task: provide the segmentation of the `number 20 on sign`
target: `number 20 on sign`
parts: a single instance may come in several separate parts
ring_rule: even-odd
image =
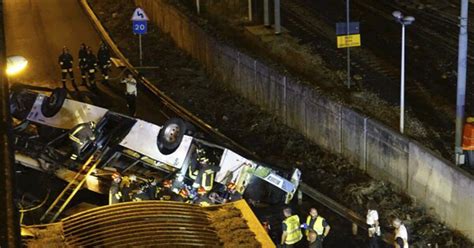
[[[142,35],[147,33],[147,22],[145,21],[133,21],[132,25],[133,31],[135,34],[139,34]]]

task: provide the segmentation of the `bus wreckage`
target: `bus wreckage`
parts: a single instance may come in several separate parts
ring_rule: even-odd
[[[198,204],[204,206],[235,201],[242,198],[251,204],[267,203],[271,204],[288,203],[293,197],[297,189],[301,175],[298,168],[289,173],[246,158],[231,150],[203,139],[203,135],[196,131],[190,123],[178,118],[171,118],[161,126],[149,122],[110,111],[104,108],[66,98],[66,90],[57,88],[49,95],[28,90],[17,91],[11,94],[10,100],[11,112],[14,119],[14,139],[16,163],[34,169],[55,174],[69,183],[41,218],[42,223],[50,223],[56,221],[74,195],[82,188],[109,195],[109,203],[150,200],[171,200]]]

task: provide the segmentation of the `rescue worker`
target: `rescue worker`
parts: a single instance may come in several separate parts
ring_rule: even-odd
[[[126,90],[125,95],[127,103],[127,105],[129,109],[129,113],[131,116],[135,116],[136,108],[137,87],[137,82],[133,77],[132,73],[128,72],[130,73],[127,73],[127,77],[120,82],[126,85]]]
[[[236,186],[234,183],[230,182],[226,185],[226,192],[225,192],[223,197],[224,199],[224,203],[235,201],[242,199],[242,195],[236,190]]]
[[[218,171],[218,167],[214,166],[209,160],[206,156],[204,149],[199,148],[195,150],[197,155],[196,162],[198,163],[192,163],[189,169],[189,174],[190,178],[195,180],[192,187],[198,189],[201,185],[208,192],[212,190],[214,185],[214,179],[216,171]]]
[[[267,233],[270,233],[271,229],[271,227],[270,223],[268,219],[265,219],[262,223],[263,228],[264,228]]]
[[[64,46],[61,54],[58,59],[58,62],[61,68],[61,72],[63,88],[66,88],[67,75],[69,75],[72,84],[75,90],[75,91],[79,91],[77,86],[75,83],[74,75],[73,70],[73,56],[69,53],[69,49],[65,46]]]
[[[366,222],[368,226],[369,248],[377,248],[379,247],[378,242],[378,236],[380,236],[380,230],[378,213],[376,209],[376,205],[375,201],[371,200],[370,200],[367,205],[368,213],[367,211]]]
[[[134,196],[134,201],[150,200],[155,199],[155,195],[157,190],[156,185],[155,181],[154,183],[154,178],[148,178],[147,180],[139,185],[139,189],[135,195]]]
[[[158,192],[157,179],[153,177],[149,177],[148,179],[146,192],[148,195],[150,199],[156,199],[156,196]]]
[[[298,216],[299,215],[292,215],[292,211],[291,208],[284,208],[283,213],[285,218],[283,222],[282,223],[282,228],[281,245],[287,248],[293,247],[301,240],[303,236],[301,231],[300,228],[300,220]]]
[[[194,201],[195,204],[199,204],[201,206],[208,206],[212,205],[212,202],[207,195],[207,191],[202,187],[199,187],[197,191],[197,197]]]
[[[407,230],[405,226],[399,218],[395,218],[392,223],[393,227],[395,228],[394,232],[394,236],[395,240],[394,245],[396,247],[403,248],[407,248],[409,247],[408,240],[408,234]]]
[[[174,194],[171,189],[172,185],[172,181],[168,179],[163,181],[163,186],[161,190],[157,194],[156,198],[159,200],[171,200]]]
[[[97,56],[98,63],[102,76],[102,83],[104,84],[108,84],[109,77],[108,73],[110,69],[111,65],[110,52],[108,48],[105,43],[102,42],[98,51]]]
[[[95,75],[97,64],[97,60],[95,56],[90,47],[89,46],[87,50],[86,63],[88,76],[88,80],[89,86],[90,87],[94,89],[96,88],[95,79]]]
[[[314,230],[309,230],[307,236],[308,244],[308,248],[316,248],[318,247],[317,238],[318,235],[317,234]]]
[[[121,178],[120,174],[116,173],[113,173],[112,176],[112,181],[109,193],[109,205],[114,204],[120,202],[121,198],[120,188]]]
[[[128,202],[132,201],[133,197],[132,187],[132,183],[134,180],[133,175],[129,176],[126,176],[122,177],[121,188],[121,193],[122,197],[121,201],[124,202]]]
[[[78,53],[79,67],[81,75],[81,81],[82,79],[81,85],[87,85],[87,47],[83,42],[81,45]]]
[[[70,157],[72,160],[76,160],[81,154],[86,147],[93,141],[96,139],[95,134],[95,122],[91,121],[92,122],[88,122],[77,125],[69,134],[69,138],[72,142],[73,148],[74,150]]]
[[[171,199],[174,201],[182,202],[189,203],[190,203],[189,196],[189,191],[186,187],[182,187],[179,191],[180,192]]]
[[[303,224],[303,226],[306,230],[305,235],[306,233],[307,239],[308,240],[309,240],[309,236],[308,235],[310,231],[311,230],[315,231],[317,235],[316,240],[316,247],[318,248],[322,248],[323,246],[323,241],[324,239],[328,234],[330,230],[330,227],[324,218],[318,215],[316,208],[311,208],[310,211],[309,215],[307,216],[306,223]]]

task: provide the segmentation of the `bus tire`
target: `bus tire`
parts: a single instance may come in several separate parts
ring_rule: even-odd
[[[67,95],[67,93],[66,89],[62,88],[55,88],[52,92],[50,96],[45,98],[44,99],[41,106],[41,111],[44,117],[51,117],[58,113],[62,107]]]
[[[184,136],[187,132],[187,127],[186,122],[179,118],[172,118],[166,121],[160,130],[157,137],[157,145],[159,150],[162,154],[167,155],[173,153],[179,146]]]

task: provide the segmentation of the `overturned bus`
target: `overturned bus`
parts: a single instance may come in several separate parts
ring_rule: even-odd
[[[66,98],[67,92],[63,89],[56,89],[49,95],[27,90],[23,90],[12,93],[10,101],[12,115],[15,119],[14,132],[15,157],[17,164],[36,169],[53,173],[70,183],[58,198],[65,198],[54,203],[43,218],[45,223],[54,221],[74,194],[82,187],[101,193],[108,193],[114,172],[124,176],[131,175],[142,181],[152,178],[158,181],[173,179],[173,190],[186,186],[192,187],[197,181],[209,192],[230,183],[235,184],[237,191],[246,199],[252,202],[277,203],[288,203],[296,192],[301,175],[297,168],[290,172],[277,169],[247,158],[227,148],[208,141],[190,124],[180,118],[171,118],[161,126],[146,121],[110,111],[104,108]],[[91,131],[86,135],[77,135],[85,129]],[[208,173],[198,168],[214,168]]]

